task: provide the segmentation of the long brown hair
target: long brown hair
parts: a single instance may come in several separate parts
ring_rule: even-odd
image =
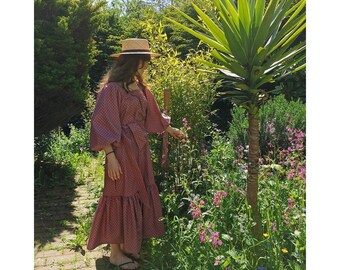
[[[125,54],[127,55],[122,54],[116,59],[113,65],[109,71],[105,74],[100,82],[98,91],[100,91],[106,83],[111,82],[120,82],[126,91],[131,91],[128,89],[128,85],[136,81],[136,78],[140,84],[144,87],[146,87],[143,76],[138,73],[138,68],[141,61],[144,67],[146,62],[150,62],[151,56],[147,54]]]

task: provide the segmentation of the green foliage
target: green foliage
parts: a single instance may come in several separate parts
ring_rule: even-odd
[[[274,153],[277,153],[278,149],[286,148],[289,144],[286,127],[289,126],[294,129],[298,129],[304,131],[306,130],[306,111],[305,104],[300,101],[287,101],[283,95],[279,95],[267,102],[259,111],[260,133],[260,145],[261,153],[264,155],[268,154],[268,151],[272,150],[268,143],[270,140],[274,148]],[[248,144],[248,124],[246,111],[240,107],[235,107],[232,112],[232,121],[228,132],[228,136],[235,147],[240,145],[244,147]]]
[[[190,21],[192,26],[189,27],[171,18],[167,18],[170,22],[196,37],[213,49],[213,56],[216,63],[205,60],[205,64],[216,69],[232,88],[224,93],[229,98],[236,104],[241,105],[249,110],[256,111],[267,99],[274,89],[268,89],[265,85],[281,79],[296,71],[304,68],[305,48],[305,41],[293,44],[297,38],[306,27],[305,16],[305,0],[294,4],[292,0],[270,0],[267,6],[264,1],[227,1],[214,0],[212,7],[207,6],[202,8],[194,4],[192,5],[202,21],[194,20],[189,16],[178,9],[177,11]]]
[[[291,76],[287,77],[282,80],[283,87],[283,91],[282,92],[288,100],[300,100],[305,103],[306,101],[306,70],[301,70],[300,72],[292,74]]]
[[[167,229],[166,234],[163,238],[146,241],[145,248],[148,255],[142,266],[148,269],[225,269],[229,266],[233,269],[255,269],[259,266],[264,266],[270,269],[305,269],[306,260],[305,253],[306,244],[305,181],[305,161],[303,145],[298,149],[294,147],[295,141],[291,140],[288,146],[296,150],[284,152],[286,162],[282,162],[278,166],[274,166],[271,159],[266,160],[266,165],[261,166],[259,182],[259,197],[263,219],[264,238],[261,242],[252,237],[251,228],[254,224],[245,198],[246,188],[247,168],[245,159],[234,160],[234,147],[225,136],[216,132],[211,133],[212,138],[211,149],[201,156],[200,160],[196,164],[196,171],[200,171],[201,175],[187,177],[188,173],[184,170],[173,179],[169,176],[165,177],[161,196],[164,207],[164,219]],[[182,165],[187,153],[183,151],[178,153],[179,157],[178,162]],[[176,181],[180,191],[175,193],[169,183]],[[298,173],[292,176],[292,165]],[[294,130],[287,134],[294,137]],[[297,164],[292,164],[293,159]],[[297,268],[291,268],[293,264]]]
[[[190,132],[199,140],[203,138],[205,133],[208,129],[208,122],[210,107],[214,100],[215,90],[217,85],[213,83],[213,75],[202,71],[202,64],[199,63],[198,59],[210,59],[209,54],[198,51],[189,55],[185,60],[178,59],[178,53],[167,41],[167,37],[163,32],[163,28],[162,24],[151,24],[147,22],[143,24],[145,34],[149,37],[153,50],[162,54],[162,57],[153,59],[151,65],[147,71],[147,77],[159,105],[163,108],[163,91],[166,89],[170,90],[170,98],[169,113],[172,119],[172,125],[180,127],[183,125],[182,121],[185,117],[191,128]]]
[[[62,183],[68,183],[72,186],[77,182],[82,183],[87,176],[97,169],[90,169],[84,170],[82,167],[89,166],[91,157],[88,140],[89,136],[89,130],[90,126],[87,122],[84,129],[78,129],[71,125],[69,136],[66,136],[63,131],[59,128],[49,133],[49,135],[43,135],[35,140],[35,186],[47,185],[49,186]]]
[[[86,0],[82,1],[76,0],[69,1],[55,0],[51,0],[43,1],[37,0],[34,2],[35,12],[35,21],[34,19],[35,30],[34,34],[35,40],[34,57],[35,81],[35,136],[39,136],[59,126],[65,125],[71,117],[80,113],[84,107],[84,100],[88,91],[88,74],[90,65],[93,63],[93,56],[95,53],[94,42],[90,39],[98,24],[99,9],[105,2],[99,1],[94,3],[92,0]]]
[[[181,59],[185,59],[192,49],[193,50],[199,49],[207,50],[207,47],[205,45],[201,44],[199,39],[182,30],[182,29],[168,22],[163,20],[164,27],[164,31],[167,35],[169,43],[173,45]],[[171,18],[185,25],[189,25],[187,22],[179,12],[171,6],[170,6],[163,10],[162,15],[163,16]],[[197,14],[189,1],[179,1],[176,6],[178,8],[193,19],[198,20]],[[201,6],[211,1],[195,1],[196,4]],[[194,29],[198,30],[197,28]]]
[[[96,51],[94,64],[91,66],[89,75],[90,77],[90,86],[91,90],[96,90],[99,82],[104,74],[112,63],[112,58],[110,55],[116,52],[120,51],[121,47],[120,41],[122,38],[123,29],[122,24],[123,19],[120,16],[120,10],[114,5],[110,7],[106,5],[101,8],[100,12],[98,29],[94,32],[93,39],[95,43]]]

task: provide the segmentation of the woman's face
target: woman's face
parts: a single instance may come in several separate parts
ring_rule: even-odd
[[[138,72],[141,74],[143,74],[146,69],[149,65],[149,61],[146,61],[140,60],[138,68]]]

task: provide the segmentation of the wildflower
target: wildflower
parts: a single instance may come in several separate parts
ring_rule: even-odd
[[[274,124],[272,123],[271,122],[268,126],[268,129],[267,129],[270,134],[274,134],[275,130]]]
[[[183,126],[185,129],[190,130],[191,128],[188,124],[188,122],[186,118],[183,118],[182,120]]]
[[[234,184],[232,183],[226,182],[226,186],[228,187],[232,187],[230,188],[234,187]]]
[[[205,205],[204,199],[203,201],[202,198],[199,202],[200,205]]]
[[[216,257],[215,260],[214,264],[215,266],[220,264],[221,261],[219,257]]]
[[[227,196],[227,192],[225,191],[219,191],[215,193],[213,198],[213,202],[215,206],[219,207],[219,206],[222,202],[223,197],[226,197]]]
[[[193,202],[190,202],[190,210],[193,218],[196,219],[200,217],[201,215],[201,211],[200,206],[198,206],[195,202],[191,201]]]
[[[281,250],[283,254],[284,252],[284,254],[288,253],[288,250],[286,248],[282,248]]]
[[[201,153],[202,155],[206,155],[208,153],[206,147],[207,146],[203,143],[201,143]]]
[[[288,207],[290,210],[294,209],[295,205],[293,204],[294,200],[293,198],[288,198],[287,200],[289,204],[288,203]]]
[[[294,218],[295,219],[300,219],[301,217],[300,213],[299,215],[298,213]]]
[[[271,222],[271,228],[274,233],[275,231],[276,233],[277,229],[275,225],[275,222]]]
[[[290,223],[290,221],[286,219],[284,221],[285,224],[289,225]]]
[[[196,208],[192,211],[192,215],[194,219],[196,219],[200,217],[201,216],[201,212],[200,208]]]
[[[206,231],[202,228],[200,232],[200,234],[199,238],[201,243],[205,242]]]
[[[213,232],[212,234],[211,232],[210,238],[212,241],[213,246],[220,246],[222,245],[222,241],[219,238],[219,233],[217,232]]]
[[[270,235],[268,233],[264,233],[263,235],[264,237],[268,237]]]
[[[288,179],[292,179],[294,177],[295,171],[294,169],[291,169],[287,177]]]
[[[300,231],[296,230],[294,232],[294,236],[299,237],[301,233]]]
[[[291,127],[287,126],[286,125],[286,129],[291,135],[293,131]]]
[[[306,168],[304,167],[300,167],[298,173],[298,178],[303,179],[305,179],[306,172]]]

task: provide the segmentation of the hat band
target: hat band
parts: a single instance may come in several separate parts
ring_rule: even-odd
[[[146,49],[138,49],[134,50],[124,50],[121,52],[150,52],[150,50]]]

